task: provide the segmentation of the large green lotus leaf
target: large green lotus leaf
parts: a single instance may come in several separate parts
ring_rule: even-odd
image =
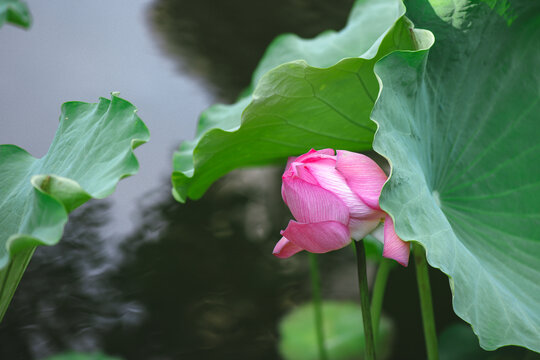
[[[365,340],[362,322],[362,310],[358,304],[347,302],[324,301],[322,305],[325,345],[329,359],[336,360],[363,359],[365,354]],[[319,356],[315,326],[315,320],[313,304],[309,303],[298,307],[281,320],[279,327],[280,338],[279,349],[284,359],[291,360],[318,360]],[[388,356],[393,332],[391,321],[385,317],[381,318],[380,334],[377,341],[378,357],[382,360]]]
[[[218,105],[211,107],[202,114],[195,141],[183,143],[174,155],[173,194],[177,200],[183,202],[188,197],[198,199],[213,182],[221,176],[238,167],[272,163],[293,155],[298,155],[312,148],[338,148],[359,151],[371,149],[375,125],[368,119],[378,90],[378,84],[372,68],[378,59],[396,49],[413,49],[414,45],[411,37],[410,24],[404,17],[404,8],[400,0],[357,0],[346,27],[340,32],[326,32],[311,40],[304,40],[292,35],[279,36],[270,46],[255,73],[252,82],[253,93],[248,92],[234,105]]]
[[[19,0],[0,0],[0,26],[1,28],[5,22],[20,26],[25,28],[29,28],[31,24],[31,18],[29,10],[26,4]]]
[[[0,320],[3,316],[36,245],[54,245],[59,241],[70,211],[92,198],[104,198],[113,192],[119,180],[138,171],[138,162],[132,150],[149,139],[149,131],[136,114],[136,107],[113,94],[111,100],[102,98],[99,103],[68,102],[63,105],[58,129],[47,154],[40,159],[36,159],[24,150],[14,145],[0,145]]]
[[[419,241],[426,249],[429,263],[450,276],[455,313],[472,325],[482,347],[489,350],[514,343],[540,352],[540,167],[537,163],[540,158],[540,71],[540,1],[516,2],[516,7],[507,8],[512,14],[512,21],[501,15],[501,8],[476,1],[437,0],[430,4],[425,0],[411,1],[408,14],[417,26],[433,30],[437,40],[433,48],[410,52],[393,52],[374,67],[383,87],[371,117],[379,125],[373,148],[388,159],[392,167],[391,176],[381,195],[381,207],[393,217],[398,235],[405,240]]]

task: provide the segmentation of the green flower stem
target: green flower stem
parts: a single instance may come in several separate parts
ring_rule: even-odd
[[[358,270],[358,277],[363,321],[365,340],[365,348],[366,360],[376,360],[375,351],[374,340],[370,305],[368,285],[367,281],[366,260],[364,241],[362,240],[357,242],[353,241],[356,251]]]
[[[314,307],[315,322],[317,341],[319,353],[319,360],[327,360],[328,357],[325,345],[322,306],[320,283],[319,271],[318,266],[317,255],[309,252],[310,265],[310,269],[312,285],[312,295]]]
[[[0,322],[1,322],[9,305],[26,268],[27,267],[34,252],[35,246],[23,250],[14,255],[8,266],[0,271]]]
[[[380,318],[386,286],[388,278],[390,271],[394,264],[394,261],[383,257],[378,268],[373,288],[371,303],[371,312],[373,324],[373,332],[375,340],[376,341],[379,335]]]
[[[423,324],[428,360],[438,360],[438,347],[434,316],[429,278],[427,263],[425,255],[425,251],[423,247],[413,242],[413,253],[415,261],[417,280],[419,292]]]

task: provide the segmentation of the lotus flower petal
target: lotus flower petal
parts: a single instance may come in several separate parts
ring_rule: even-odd
[[[372,236],[382,244],[384,244],[384,222],[381,222],[379,226],[376,227],[370,235]]]
[[[287,258],[303,250],[304,249],[300,247],[291,242],[283,236],[279,242],[278,242],[274,248],[273,253],[276,257],[281,258]]]
[[[295,158],[289,158],[282,180],[282,197],[297,221],[290,221],[286,230],[281,232],[283,236],[274,249],[274,254],[279,257],[289,257],[303,249],[311,252],[322,253],[341,248],[350,242],[350,238],[360,240],[379,227],[379,238],[384,244],[383,256],[394,259],[404,266],[408,265],[409,251],[409,244],[401,240],[396,234],[392,220],[379,206],[379,197],[387,177],[383,170],[372,160],[366,156],[348,151],[338,150],[336,156],[331,148],[318,151],[312,149],[307,153]],[[381,219],[386,219],[383,227],[381,223]]]
[[[330,149],[324,149],[317,151],[312,148],[309,152],[298,157],[290,157],[288,161],[282,178],[284,179],[295,176],[313,184],[318,184],[317,180],[316,180],[306,168],[305,163],[316,162],[327,159],[331,161],[330,166],[334,168],[335,162],[334,150]]]
[[[400,239],[396,233],[395,230],[393,221],[390,216],[387,216],[385,220],[384,229],[384,242],[383,255],[384,257],[396,260],[399,263],[404,266],[408,265],[410,251],[410,247],[408,243]]]
[[[282,235],[297,246],[313,253],[323,253],[339,249],[350,243],[350,234],[347,226],[337,221],[327,221],[307,224],[305,223],[298,223],[291,220]]]
[[[356,194],[352,191],[343,175],[335,168],[337,162],[333,159],[322,159],[316,162],[306,164],[305,167],[317,181],[320,186],[338,196],[345,204],[348,207],[351,217],[363,219],[371,219],[379,217],[384,217],[384,214],[378,214],[376,210],[368,205]]]
[[[381,223],[381,219],[379,218],[374,219],[370,220],[362,220],[351,218],[349,222],[349,226],[351,237],[355,240],[361,240],[367,235],[373,232]]]
[[[352,190],[365,203],[370,207],[377,210],[381,210],[379,206],[379,197],[383,186],[387,179],[387,177],[383,170],[371,159],[364,155],[338,149],[337,154],[336,168],[345,178],[347,183]]]
[[[319,184],[317,180],[306,166],[305,164],[301,163],[294,162],[291,166],[291,173],[290,177],[297,177],[311,184],[318,185],[320,185]]]
[[[348,224],[349,220],[349,211],[346,205],[335,195],[317,185],[311,184],[297,177],[291,177],[283,180],[282,192],[289,208],[294,217],[299,221],[303,223],[314,223],[324,221],[337,221],[343,224]]]

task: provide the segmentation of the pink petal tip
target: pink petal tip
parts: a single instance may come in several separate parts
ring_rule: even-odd
[[[338,150],[337,155],[336,168],[345,178],[349,186],[362,201],[375,210],[381,210],[379,206],[379,197],[383,186],[387,179],[387,177],[383,170],[370,158],[364,155],[352,152],[342,150]]]
[[[396,260],[397,262],[406,267],[408,266],[409,257],[410,251],[410,244],[400,239],[396,233],[395,230],[393,221],[390,216],[387,216],[385,220],[384,229],[384,242],[383,255],[384,257]]]
[[[274,255],[279,258],[287,258],[303,250],[303,249],[297,246],[284,237],[281,238],[281,239],[276,245],[273,250],[273,255]]]
[[[290,242],[301,248],[313,253],[324,253],[342,248],[350,243],[350,233],[347,226],[337,221],[326,221],[314,223],[301,223],[291,220],[288,225],[283,234]]]

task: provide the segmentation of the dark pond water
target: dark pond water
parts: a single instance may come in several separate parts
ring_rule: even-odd
[[[172,149],[193,134],[198,113],[215,100],[232,101],[249,82],[251,74],[270,39],[285,31],[311,37],[328,28],[338,29],[344,25],[352,0],[335,1],[319,0],[238,0],[74,1],[70,0],[40,1],[30,1],[36,23],[29,32],[7,27],[0,30],[0,77],[4,80],[0,88],[1,143],[16,143],[41,157],[54,134],[60,104],[67,100],[93,101],[115,89],[135,104],[152,132],[152,141],[138,150],[141,174],[122,182],[110,200],[90,202],[73,213],[59,246],[38,248],[0,328],[0,359],[40,359],[66,350],[101,351],[127,359],[279,359],[277,325],[287,312],[311,298],[307,258],[304,253],[285,261],[270,256],[273,247],[290,215],[280,200],[279,168],[237,171],[218,182],[201,200],[180,205],[170,198],[169,172]],[[396,269],[389,281],[384,310],[397,325],[392,359],[425,359],[414,269]],[[349,248],[320,257],[324,298],[357,300],[354,258]],[[435,270],[431,271],[438,328],[458,320],[452,312],[447,278]]]

